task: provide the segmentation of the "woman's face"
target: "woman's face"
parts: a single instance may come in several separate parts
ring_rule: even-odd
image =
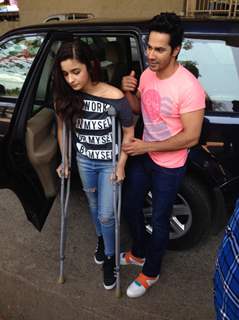
[[[77,91],[86,89],[87,85],[91,83],[90,77],[87,69],[86,65],[79,62],[78,60],[74,59],[69,59],[62,61],[60,64],[63,75],[66,81],[70,86],[72,89]]]

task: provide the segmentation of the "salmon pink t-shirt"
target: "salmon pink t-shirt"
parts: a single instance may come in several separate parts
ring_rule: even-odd
[[[138,90],[140,91],[141,97],[141,107],[144,123],[143,141],[164,141],[177,134],[184,129],[180,118],[181,114],[186,113],[205,108],[205,94],[204,90],[197,79],[185,68],[180,64],[175,73],[167,79],[161,80],[157,77],[155,72],[152,71],[148,68],[142,73]],[[169,168],[175,168],[183,166],[186,162],[188,151],[187,149],[181,149],[176,151],[158,152],[150,152],[149,155],[154,162],[161,166]]]

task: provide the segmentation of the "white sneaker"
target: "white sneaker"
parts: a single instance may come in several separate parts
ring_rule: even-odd
[[[136,257],[130,252],[132,251],[127,251],[129,252],[124,252],[120,253],[120,264],[123,265],[130,265],[128,264],[134,265],[143,266],[145,261],[145,258],[142,258]]]
[[[131,283],[127,289],[127,296],[131,298],[136,298],[141,296],[144,295],[148,288],[158,281],[159,277],[159,275],[156,277],[149,277],[145,275],[142,273],[140,273],[138,277]]]

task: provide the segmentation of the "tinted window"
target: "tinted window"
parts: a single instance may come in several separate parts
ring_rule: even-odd
[[[49,51],[49,53],[42,67],[42,70],[40,78],[37,83],[38,83],[37,86],[34,99],[33,102],[32,112],[30,116],[32,117],[33,116],[42,109],[45,108],[52,108],[53,110],[53,104],[52,89],[51,87],[52,83],[51,79],[53,67],[55,61],[55,57],[58,50],[61,45],[61,41],[57,41],[52,44],[52,45]]]
[[[239,58],[239,42],[233,41],[230,39],[201,39],[185,38],[178,60],[188,68],[199,80],[203,86],[207,94],[208,109],[212,111],[223,112],[239,112],[239,66],[238,62]]]
[[[101,67],[102,75],[102,80],[112,84],[119,87],[121,86],[121,80],[123,76],[129,73],[131,69],[135,70],[137,75],[140,75],[141,71],[141,66],[137,40],[133,37],[129,36],[114,36],[91,36],[81,37],[81,39],[89,44],[93,51],[96,55],[99,61]]]
[[[5,40],[0,43],[0,138],[4,136],[8,129],[15,106],[18,97],[26,77],[36,55],[43,41],[44,37],[43,35],[41,36],[26,35],[13,38],[9,38]]]
[[[0,43],[0,96],[5,96],[18,97],[26,76],[39,49],[43,40],[43,36],[24,36],[13,39]]]

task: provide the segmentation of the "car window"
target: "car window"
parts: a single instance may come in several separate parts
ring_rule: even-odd
[[[40,78],[37,82],[37,88],[35,92],[35,97],[33,101],[33,106],[31,116],[35,115],[40,110],[45,107],[48,108],[53,108],[52,101],[51,79],[51,78],[53,66],[55,61],[55,57],[58,50],[61,44],[61,41],[57,41],[52,44],[52,45],[47,56],[45,61],[42,67]]]
[[[32,63],[43,41],[44,37],[42,36],[23,36],[15,38],[0,43],[0,96],[18,97],[23,84]]]
[[[102,74],[102,80],[112,84],[116,86],[120,87],[122,76],[126,75],[132,68],[136,70],[140,75],[141,65],[137,39],[132,36],[125,35],[119,36],[110,35],[100,36],[95,36],[81,37],[81,41],[82,40],[88,43],[96,55],[100,63]]]
[[[81,40],[85,41],[90,46],[97,57],[100,63],[102,80],[107,82],[118,87],[122,86],[121,85],[121,80],[123,76],[128,74],[132,69],[135,70],[137,75],[140,75],[141,71],[141,65],[139,52],[137,39],[132,36],[127,35],[123,36],[106,35],[104,36],[95,36],[81,37]]]
[[[18,37],[10,38],[6,39],[0,42],[0,137],[3,137],[6,133],[8,129],[9,125],[15,106],[17,99],[19,95],[24,82],[29,70],[40,47],[44,39],[44,35],[23,35]]]
[[[178,60],[196,76],[201,83],[205,90],[207,95],[207,107],[208,111],[219,112],[239,112],[239,67],[238,63],[239,57],[239,40],[223,39],[213,39],[207,38],[197,39],[187,37],[184,41]]]

